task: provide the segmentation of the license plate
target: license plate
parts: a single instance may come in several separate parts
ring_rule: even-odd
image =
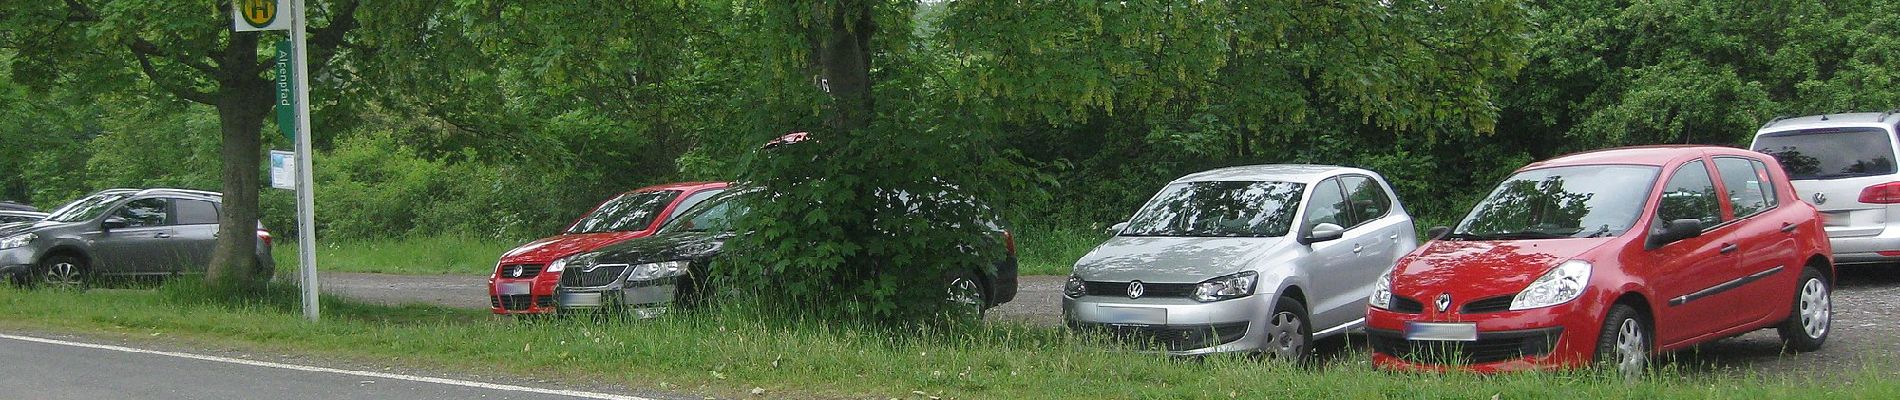
[[[1474,323],[1431,323],[1410,322],[1406,323],[1406,340],[1456,341],[1477,341],[1477,330]]]
[[[531,288],[531,283],[525,282],[506,282],[498,284],[497,291],[499,295],[515,295],[530,294]]]
[[[1098,309],[1102,322],[1114,324],[1132,324],[1163,325],[1167,324],[1167,310],[1163,308],[1139,307],[1121,307],[1103,306]]]

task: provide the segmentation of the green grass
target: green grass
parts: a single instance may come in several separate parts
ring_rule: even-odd
[[[452,237],[396,238],[384,241],[355,241],[319,242],[317,256],[318,269],[326,271],[360,272],[417,275],[440,274],[489,274],[502,253],[522,243],[517,241]],[[297,255],[298,246],[294,240],[286,240],[275,244],[273,258],[281,271],[295,271],[298,264]]]
[[[746,397],[752,388],[763,388],[769,398],[885,398],[1110,399],[1133,398],[1469,399],[1584,398],[1706,399],[1757,398],[1900,398],[1900,383],[1877,369],[1813,375],[1815,381],[1670,372],[1633,384],[1590,372],[1499,375],[1385,373],[1370,369],[1363,354],[1348,354],[1320,369],[1306,370],[1239,357],[1175,359],[1150,354],[1103,350],[1112,346],[1058,329],[1008,324],[892,335],[882,329],[747,317],[740,313],[689,313],[651,321],[598,321],[590,319],[518,320],[488,316],[481,312],[416,306],[384,307],[326,299],[326,320],[315,325],[300,321],[293,288],[279,287],[260,293],[212,293],[180,280],[155,290],[31,291],[0,289],[0,325],[9,329],[72,332],[134,340],[169,340],[236,350],[315,355],[381,365],[476,373],[497,373],[583,384],[604,383],[726,397]]]
[[[1019,266],[1021,275],[1069,275],[1075,262],[1109,237],[1105,229],[1025,227],[1014,232],[1018,247]]]

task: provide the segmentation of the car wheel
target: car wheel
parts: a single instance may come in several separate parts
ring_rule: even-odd
[[[275,268],[267,267],[264,261],[260,258],[257,262],[252,278],[255,282],[264,283],[270,282],[275,277]]]
[[[946,289],[947,301],[951,302],[951,307],[958,312],[965,315],[972,315],[981,320],[987,307],[987,296],[982,284],[974,275],[966,273],[951,280]]]
[[[1267,341],[1264,351],[1270,357],[1303,365],[1311,360],[1312,348],[1311,325],[1306,307],[1295,298],[1282,296],[1275,303],[1274,311],[1267,322]]]
[[[1600,332],[1595,359],[1598,363],[1613,370],[1626,379],[1640,378],[1648,367],[1651,343],[1650,335],[1652,331],[1648,325],[1647,318],[1640,312],[1627,304],[1617,304],[1611,308]]]
[[[88,267],[83,259],[69,255],[55,255],[44,260],[37,272],[38,278],[36,282],[50,288],[67,289],[83,289],[86,284]]]
[[[1831,288],[1820,272],[1812,268],[1805,268],[1798,284],[1790,316],[1776,328],[1785,348],[1800,352],[1806,352],[1818,350],[1826,340],[1831,327]]]

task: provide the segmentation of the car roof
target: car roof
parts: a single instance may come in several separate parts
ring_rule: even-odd
[[[1900,126],[1900,114],[1889,112],[1878,113],[1870,112],[1828,114],[1776,119],[1768,122],[1759,130],[1757,134],[1762,134],[1794,130],[1831,127],[1886,127],[1891,129]]]
[[[1299,183],[1313,183],[1326,178],[1345,173],[1356,173],[1375,176],[1378,174],[1362,169],[1329,165],[1297,164],[1271,164],[1228,167],[1193,173],[1174,180],[1170,183],[1228,181],[1279,181]]]
[[[1707,155],[1738,155],[1767,160],[1768,156],[1756,152],[1730,147],[1703,145],[1648,145],[1594,150],[1570,154],[1529,164],[1519,170],[1526,170],[1564,166],[1614,164],[1665,166]]]
[[[654,185],[631,190],[625,193],[631,193],[648,192],[669,190],[692,191],[724,188],[730,185],[730,182],[707,181],[695,181],[693,182],[680,182]]]
[[[34,216],[44,217],[50,214],[45,212],[32,211],[18,210],[0,209],[0,214],[11,215]]]

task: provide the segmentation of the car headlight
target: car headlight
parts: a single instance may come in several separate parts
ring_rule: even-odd
[[[1087,292],[1085,281],[1078,276],[1074,275],[1071,275],[1066,282],[1064,289],[1064,294],[1070,298],[1079,298],[1084,296]]]
[[[679,276],[684,274],[690,263],[687,261],[669,261],[656,263],[640,264],[631,267],[631,272],[628,276],[627,281],[645,281]]]
[[[1369,306],[1380,309],[1390,309],[1392,296],[1391,287],[1391,273],[1388,272],[1381,275],[1375,284],[1374,290],[1369,298]]]
[[[0,249],[8,249],[22,247],[26,245],[37,238],[37,235],[33,233],[26,233],[2,238],[0,238]]]
[[[1214,278],[1198,284],[1192,298],[1197,301],[1204,302],[1211,302],[1248,296],[1254,293],[1255,286],[1258,274],[1252,271],[1246,271],[1230,275]]]
[[[1589,280],[1592,268],[1589,262],[1578,260],[1570,260],[1561,264],[1534,281],[1513,299],[1510,310],[1521,310],[1545,307],[1561,304],[1579,298]]]
[[[545,271],[551,273],[558,272],[562,272],[566,266],[584,267],[593,264],[595,260],[599,257],[599,253],[584,253],[558,259],[548,265]]]

